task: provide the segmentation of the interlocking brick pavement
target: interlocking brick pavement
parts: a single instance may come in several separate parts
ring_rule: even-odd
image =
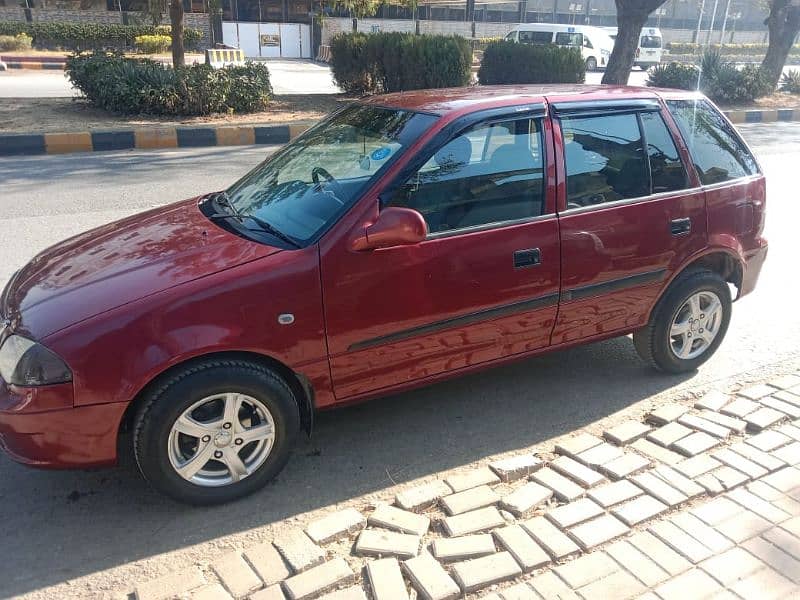
[[[555,446],[556,459],[548,448],[496,460],[400,491],[388,504],[385,499],[323,515],[265,542],[134,587],[137,599],[241,597],[256,600],[384,600],[478,598],[504,600],[640,598],[647,599],[800,597],[800,419],[792,419],[800,405],[800,374],[789,374],[736,394],[718,392],[658,407],[641,422],[629,420],[598,435],[581,430]]]

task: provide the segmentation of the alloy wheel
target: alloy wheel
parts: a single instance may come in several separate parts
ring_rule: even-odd
[[[700,291],[691,295],[677,311],[670,328],[670,347],[675,356],[683,360],[691,360],[703,354],[711,345],[719,332],[723,319],[723,310],[722,303],[716,293],[709,291]]]

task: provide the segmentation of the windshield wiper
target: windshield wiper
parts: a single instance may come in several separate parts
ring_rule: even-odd
[[[254,221],[259,227],[253,231],[264,231],[286,242],[296,248],[302,248],[302,246],[292,238],[257,216],[241,213],[231,202],[226,192],[221,191],[211,197],[216,203],[229,209],[231,213],[214,213],[208,217],[212,219],[236,219],[242,222],[246,219]]]

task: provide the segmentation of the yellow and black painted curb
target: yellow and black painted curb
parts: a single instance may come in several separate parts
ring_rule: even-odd
[[[64,133],[24,134],[0,134],[0,156],[31,155],[136,149],[151,149],[268,144],[284,144],[307,129],[311,123],[299,123],[287,125],[253,125],[194,127],[158,127],[142,129]],[[725,111],[726,116],[734,123],[762,123],[786,121],[800,121],[800,108]]]
[[[300,123],[287,125],[250,125],[199,127],[160,127],[111,131],[94,131],[62,133],[0,134],[0,156],[32,155],[137,149],[154,149],[264,144],[284,144],[306,130],[311,124]]]

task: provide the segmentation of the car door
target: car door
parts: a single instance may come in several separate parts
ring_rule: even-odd
[[[629,331],[646,323],[650,310],[670,276],[688,257],[704,248],[707,240],[707,224],[704,194],[693,174],[688,172],[657,100],[644,100],[554,103],[556,143],[564,148],[560,160],[560,223],[562,239],[562,286],[560,310],[553,334],[553,344],[606,336],[617,331]]]
[[[468,117],[435,138],[379,196],[365,199],[366,212],[356,231],[374,221],[381,207],[400,206],[418,210],[426,220],[429,235],[422,243],[358,252],[347,245],[352,232],[321,246],[322,279],[331,370],[337,400],[343,400],[419,381],[548,345],[557,310],[560,264],[558,224],[555,212],[555,170],[550,129],[542,105],[521,113],[510,110],[486,119]]]

